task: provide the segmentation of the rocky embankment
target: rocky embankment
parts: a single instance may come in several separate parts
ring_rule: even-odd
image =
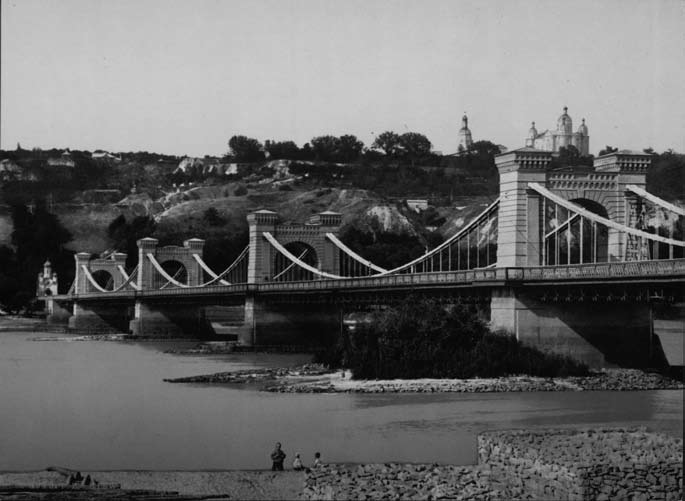
[[[454,379],[380,380],[353,380],[338,372],[317,381],[298,381],[292,382],[284,380],[274,385],[267,386],[264,390],[273,392],[312,393],[402,393],[406,392],[421,393],[447,393],[451,392],[468,393],[551,391],[598,391],[602,390],[623,391],[681,389],[685,387],[682,382],[657,373],[648,373],[634,369],[609,369],[584,377],[550,378],[515,376],[492,378]]]
[[[328,465],[308,472],[302,498],[307,499],[445,499],[472,500],[519,499],[630,499],[641,500],[652,499],[675,500],[683,498],[682,440],[637,429],[538,430],[533,432],[521,430],[489,432],[479,435],[479,465],[468,467],[444,465],[404,464]]]
[[[164,380],[175,383],[235,383],[262,382],[264,391],[286,393],[477,393],[504,392],[559,391],[628,391],[678,389],[682,390],[685,386],[682,382],[657,373],[649,373],[634,369],[609,369],[584,377],[550,378],[515,376],[497,378],[389,380],[352,380],[349,371],[340,371],[332,372],[320,364],[309,364],[294,368],[273,368],[220,373]]]
[[[489,479],[489,472],[486,468],[478,467],[425,464],[410,464],[389,463],[381,464],[343,465],[333,464],[317,468],[308,473],[302,497],[308,499],[340,500],[345,499],[437,499],[471,500],[512,499],[521,499],[525,497],[522,493],[492,488]]]
[[[491,485],[522,492],[537,499],[594,499],[601,501],[612,499],[629,499],[638,500],[657,499],[674,500],[683,499],[683,439],[648,432],[643,428],[624,429],[618,428],[567,430],[540,430],[533,432],[522,430],[494,431],[480,434],[478,438],[479,464],[489,468]]]

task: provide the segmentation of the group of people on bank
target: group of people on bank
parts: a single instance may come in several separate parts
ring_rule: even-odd
[[[284,471],[284,462],[287,455],[285,453],[282,449],[281,443],[277,442],[273,451],[270,456],[272,461],[272,471]],[[309,470],[310,468],[305,467],[300,457],[300,453],[297,453],[293,461],[292,468],[296,471],[300,471]],[[317,451],[314,456],[314,460],[311,468],[315,468],[321,466],[321,454]]]

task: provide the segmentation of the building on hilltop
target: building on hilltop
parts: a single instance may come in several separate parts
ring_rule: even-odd
[[[58,295],[58,280],[57,273],[52,271],[50,260],[46,260],[43,268],[43,272],[38,274],[37,285],[37,296],[54,295]]]
[[[462,126],[458,134],[458,153],[464,152],[470,150],[473,144],[472,135],[470,130],[468,127],[468,119],[465,113],[462,118]]]
[[[567,114],[568,108],[564,106],[562,115],[558,118],[556,131],[546,130],[539,134],[533,121],[524,145],[542,151],[558,152],[561,147],[575,146],[582,157],[589,155],[589,138],[588,129],[583,118],[577,132],[572,132],[572,118]]]
[[[67,149],[62,153],[60,157],[56,158],[48,158],[47,162],[49,166],[58,167],[67,167],[71,168],[75,167],[75,162],[72,156],[70,151]]]

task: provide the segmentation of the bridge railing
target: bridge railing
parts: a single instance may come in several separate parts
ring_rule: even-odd
[[[508,280],[557,280],[592,279],[606,279],[626,277],[643,277],[671,275],[685,275],[685,260],[681,259],[673,260],[661,260],[620,262],[551,266],[523,268],[507,268]],[[521,270],[517,273],[513,270]]]

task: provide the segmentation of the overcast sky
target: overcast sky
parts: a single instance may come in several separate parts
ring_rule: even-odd
[[[388,130],[426,133],[437,151],[455,152],[462,113],[467,112],[474,139],[488,139],[511,148],[522,147],[532,119],[540,131],[554,127],[564,105],[568,106],[575,131],[585,117],[594,155],[606,144],[624,148],[685,149],[685,1],[590,0],[543,1],[263,0],[134,0],[62,0],[56,1],[2,0],[1,148],[62,147],[198,155],[226,153],[228,137],[238,133],[264,140],[295,140],[299,145],[320,134],[355,134],[369,146],[375,134]]]

